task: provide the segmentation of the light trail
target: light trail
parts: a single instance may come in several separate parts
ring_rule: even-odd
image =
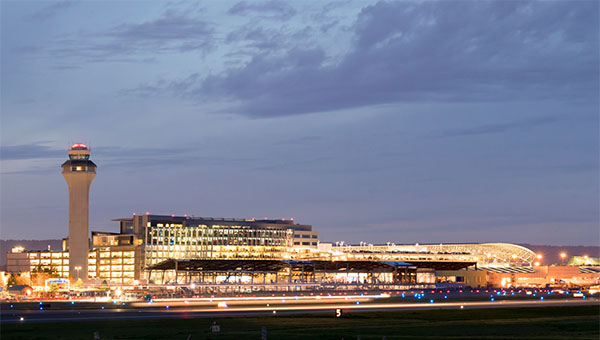
[[[320,304],[333,302],[343,300],[341,301],[363,302],[370,301],[374,299],[381,299],[390,298],[389,294],[384,293],[380,294],[343,295],[334,296],[336,295],[295,296],[297,295],[289,296],[253,297],[225,297],[203,298],[165,298],[153,299],[147,302],[131,302],[127,304],[132,307],[163,306],[204,305],[216,305],[220,302],[225,302],[229,305],[237,304],[241,304],[245,305],[252,304],[279,303],[316,303]]]
[[[430,303],[426,302],[420,303],[386,303],[356,304],[333,304],[302,306],[242,307],[212,308],[186,308],[186,311],[193,312],[253,312],[276,311],[311,311],[340,309],[347,310],[371,310],[376,309],[380,310],[391,309],[432,309],[449,308],[453,307],[457,308],[478,307],[504,307],[527,306],[560,306],[572,304],[598,304],[598,301],[569,299],[571,300],[536,300],[506,301],[508,300],[494,301],[460,302],[438,302]],[[181,311],[178,309],[168,310],[174,313]]]
[[[254,306],[223,308],[212,307],[208,308],[193,307],[169,309],[161,308],[156,308],[89,310],[46,310],[42,311],[30,310],[15,311],[11,310],[2,310],[1,324],[9,323],[95,321],[155,319],[178,319],[228,317],[248,317],[265,316],[302,314],[320,314],[329,313],[333,314],[336,309],[341,309],[344,313],[353,312],[361,312],[414,310],[472,309],[530,307],[545,307],[587,305],[600,305],[597,299],[591,300],[569,299],[567,300],[507,301],[452,302],[422,303],[384,303],[357,305],[353,304],[336,304],[301,306],[276,306],[270,307]]]

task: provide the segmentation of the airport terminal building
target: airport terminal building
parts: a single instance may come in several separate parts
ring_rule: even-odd
[[[116,219],[121,229],[118,233],[92,231],[88,258],[87,279],[117,284],[147,283],[166,284],[181,283],[214,284],[243,283],[268,285],[302,284],[305,288],[323,283],[382,284],[394,285],[431,284],[435,282],[435,270],[453,270],[477,266],[476,256],[466,253],[435,253],[427,251],[416,252],[412,249],[400,249],[369,245],[364,249],[347,245],[342,247],[320,242],[318,233],[310,225],[298,224],[290,219],[245,219],[145,214]],[[69,243],[65,239],[62,251],[30,251],[7,254],[7,266],[9,271],[33,270],[37,267],[53,268],[60,277],[69,277]]]
[[[125,285],[139,284],[174,285],[183,284],[210,287],[250,285],[265,289],[294,288],[308,289],[325,285],[346,288],[392,287],[436,284],[436,272],[451,280],[459,276],[456,271],[468,269],[475,285],[485,285],[487,280],[475,273],[480,269],[506,268],[532,268],[536,255],[529,249],[506,243],[471,244],[377,245],[364,243],[353,245],[320,242],[318,233],[311,225],[299,224],[292,219],[223,218],[165,215],[146,213],[112,220],[119,223],[119,233],[92,231],[90,236],[88,223],[90,186],[96,174],[96,165],[89,159],[91,153],[86,144],[73,144],[68,152],[69,158],[61,167],[69,189],[69,237],[63,240],[63,250],[25,251],[21,248],[7,253],[7,271],[12,273],[29,272],[42,269],[52,271],[58,277],[86,280],[92,284],[107,283]]]

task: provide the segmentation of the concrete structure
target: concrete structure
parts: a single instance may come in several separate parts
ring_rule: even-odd
[[[69,275],[74,278],[80,278],[87,279],[88,265],[89,237],[89,192],[90,186],[96,174],[96,165],[89,159],[90,151],[85,144],[73,144],[68,152],[69,159],[62,164],[62,173],[67,183],[69,192],[69,235],[68,239],[69,265]]]

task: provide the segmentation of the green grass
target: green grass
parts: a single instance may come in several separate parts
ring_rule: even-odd
[[[125,321],[98,322],[40,323],[3,325],[1,331],[1,339],[91,339],[94,331],[100,331],[101,339],[186,339],[190,334],[192,339],[260,339],[261,327],[267,327],[268,339],[356,339],[358,335],[362,339],[418,339],[595,339],[600,339],[600,306],[579,306],[577,307],[559,307],[492,309],[438,310],[359,313],[346,313],[341,319],[330,315],[271,316],[267,317]],[[221,327],[221,333],[209,333],[209,327],[214,319]]]

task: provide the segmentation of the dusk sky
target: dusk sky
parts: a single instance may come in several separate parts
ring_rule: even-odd
[[[248,218],[295,218],[295,222],[313,225],[323,241],[386,243],[515,242],[535,244],[599,245],[599,1],[447,1],[397,2],[375,1],[205,1],[201,2],[117,1],[1,1],[1,239],[63,238],[68,234],[68,191],[60,170],[70,143],[88,143],[98,169],[90,193],[90,230],[117,231],[118,223],[110,220],[142,213]]]

